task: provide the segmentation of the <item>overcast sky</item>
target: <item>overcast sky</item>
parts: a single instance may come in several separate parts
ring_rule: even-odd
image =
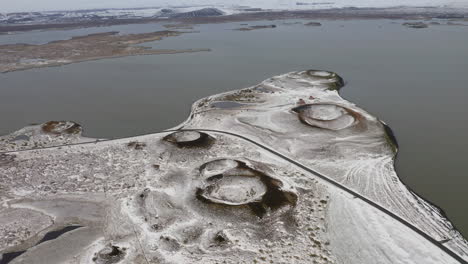
[[[170,1],[152,0],[0,0],[0,12],[34,11],[35,10],[41,11],[48,10],[59,10],[82,9],[94,8],[123,7],[134,7],[155,6]]]
[[[464,4],[468,4],[468,0],[329,0],[325,1],[321,0],[0,0],[0,13],[37,11],[56,10],[90,9],[97,8],[109,8],[167,6],[198,4],[216,4],[225,3],[229,5],[244,5],[269,8],[283,8],[296,6],[296,2],[332,2],[339,6],[347,5],[350,6],[375,6],[413,5],[419,5]]]

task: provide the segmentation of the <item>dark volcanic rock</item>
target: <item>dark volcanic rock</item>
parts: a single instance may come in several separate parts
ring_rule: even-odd
[[[243,31],[249,31],[261,29],[275,28],[278,26],[274,25],[254,25],[256,26],[245,27],[236,29],[234,30]]]
[[[242,11],[253,12],[258,12],[264,10],[261,8],[244,8],[246,9],[242,9]]]
[[[319,22],[308,22],[310,23],[306,23],[303,25],[308,26],[319,26],[323,25]]]
[[[402,24],[405,26],[411,28],[415,28],[419,29],[422,28],[426,28],[429,26],[425,23],[421,22],[407,22]]]
[[[82,131],[82,126],[74,122],[68,121],[49,121],[49,122],[42,124],[42,130],[47,133],[56,134],[80,134]]]
[[[0,154],[0,166],[5,165],[7,165],[13,162],[15,158],[15,155],[4,154]]]
[[[462,18],[461,19],[465,17],[463,14],[456,14],[451,13],[447,14],[443,14],[438,16],[436,16],[436,18],[441,19],[458,19]]]
[[[122,260],[125,255],[125,248],[121,248],[117,246],[109,245],[105,247],[97,253],[95,255],[93,258],[93,262],[100,264],[109,264],[116,263]]]
[[[161,12],[162,13],[166,14],[173,13],[175,12],[171,9],[162,9]]]

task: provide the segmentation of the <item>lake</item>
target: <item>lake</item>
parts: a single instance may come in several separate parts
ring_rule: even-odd
[[[193,101],[206,96],[249,86],[275,75],[292,71],[308,69],[321,69],[335,71],[345,79],[347,84],[342,90],[342,96],[387,122],[393,130],[400,144],[400,150],[397,162],[397,171],[401,179],[414,191],[442,208],[461,232],[468,237],[468,217],[466,188],[468,184],[468,174],[464,168],[468,155],[468,141],[466,137],[468,124],[468,26],[432,26],[427,29],[411,29],[401,26],[402,21],[378,20],[321,21],[322,27],[308,27],[301,25],[284,25],[284,21],[265,21],[249,22],[249,25],[277,24],[277,28],[243,32],[231,30],[242,26],[238,23],[233,23],[195,26],[197,32],[144,45],[162,49],[211,48],[211,52],[117,58],[69,65],[61,67],[36,69],[0,75],[0,134],[6,134],[31,123],[38,123],[50,120],[73,120],[83,125],[87,136],[106,138],[130,136],[154,132],[175,126],[186,119]],[[119,30],[125,33],[157,31],[163,29],[161,24],[146,24],[26,33],[0,36],[0,44],[22,42],[38,44],[82,34]]]

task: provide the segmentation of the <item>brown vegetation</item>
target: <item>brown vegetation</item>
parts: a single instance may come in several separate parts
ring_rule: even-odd
[[[158,32],[123,35],[119,35],[118,32],[110,32],[93,34],[75,37],[67,40],[54,41],[43,45],[17,44],[0,45],[0,72],[6,72],[41,67],[57,66],[77,62],[107,58],[119,57],[135,55],[162,54],[169,54],[185,52],[207,51],[205,50],[157,50],[146,47],[138,46],[133,46],[145,42],[158,41],[165,37],[178,36],[182,32],[172,31],[160,31]]]

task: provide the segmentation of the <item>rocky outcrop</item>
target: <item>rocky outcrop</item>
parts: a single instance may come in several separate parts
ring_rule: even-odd
[[[238,28],[234,30],[241,31],[249,31],[263,29],[270,29],[278,27],[275,25],[254,25],[254,26]]]
[[[423,22],[406,22],[401,25],[408,27],[409,28],[421,29],[422,28],[428,28],[428,24],[427,24]]]
[[[304,24],[306,26],[319,26],[323,25],[319,22],[309,22]]]

